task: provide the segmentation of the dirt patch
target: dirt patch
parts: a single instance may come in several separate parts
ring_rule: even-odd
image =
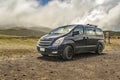
[[[3,80],[120,80],[120,60],[120,54],[118,53],[110,52],[112,53],[104,53],[104,55],[98,55],[91,53],[85,53],[77,55],[75,55],[73,60],[69,61],[64,61],[60,58],[62,57],[44,57],[38,55],[40,54],[35,53],[22,59],[20,58],[13,60],[8,60],[0,61],[0,79]]]

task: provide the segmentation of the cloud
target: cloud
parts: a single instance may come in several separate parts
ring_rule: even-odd
[[[98,25],[102,28],[105,29],[120,30],[119,25],[120,27],[120,1],[118,0],[51,0],[47,5],[43,6],[38,6],[40,5],[38,1],[36,0],[0,0],[0,25],[17,25],[15,26],[22,25],[27,27],[34,26],[44,26],[52,28],[63,25],[70,24],[84,24],[91,23],[97,25]]]
[[[100,24],[105,28],[108,29],[106,28],[116,30],[120,30],[120,3],[114,7],[113,8],[109,10],[108,15],[107,13],[104,17],[99,23]]]

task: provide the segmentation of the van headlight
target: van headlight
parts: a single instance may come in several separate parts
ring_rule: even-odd
[[[57,39],[53,44],[53,46],[57,46],[61,45],[62,41],[63,43],[64,37]]]

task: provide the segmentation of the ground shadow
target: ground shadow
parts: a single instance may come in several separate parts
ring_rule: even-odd
[[[94,57],[99,56],[103,56],[107,54],[105,53],[104,53],[100,55],[93,53],[92,53],[88,52],[90,53],[85,53],[75,54],[72,60],[69,61],[71,61],[80,59]],[[41,56],[36,58],[39,59],[47,61],[60,62],[65,62],[65,60],[63,60],[61,56],[53,56],[45,57]]]
[[[36,58],[39,59],[47,61],[59,62],[63,62],[64,61],[61,56],[51,56],[45,57],[47,56],[43,57],[45,56],[40,56]]]
[[[103,56],[107,54],[105,53],[101,54],[101,55],[89,52],[87,53],[85,53],[75,54],[73,60],[81,59],[85,58],[89,58],[99,56]]]

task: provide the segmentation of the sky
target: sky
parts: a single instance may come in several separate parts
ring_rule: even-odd
[[[43,6],[47,5],[49,2],[50,1],[52,0],[38,0],[39,4]]]
[[[119,30],[120,32],[120,0],[0,0],[0,27],[9,26],[19,26],[30,27],[35,26],[39,27],[43,26],[44,27],[55,28],[59,26],[71,24],[92,24],[97,25],[101,28],[105,30]]]

